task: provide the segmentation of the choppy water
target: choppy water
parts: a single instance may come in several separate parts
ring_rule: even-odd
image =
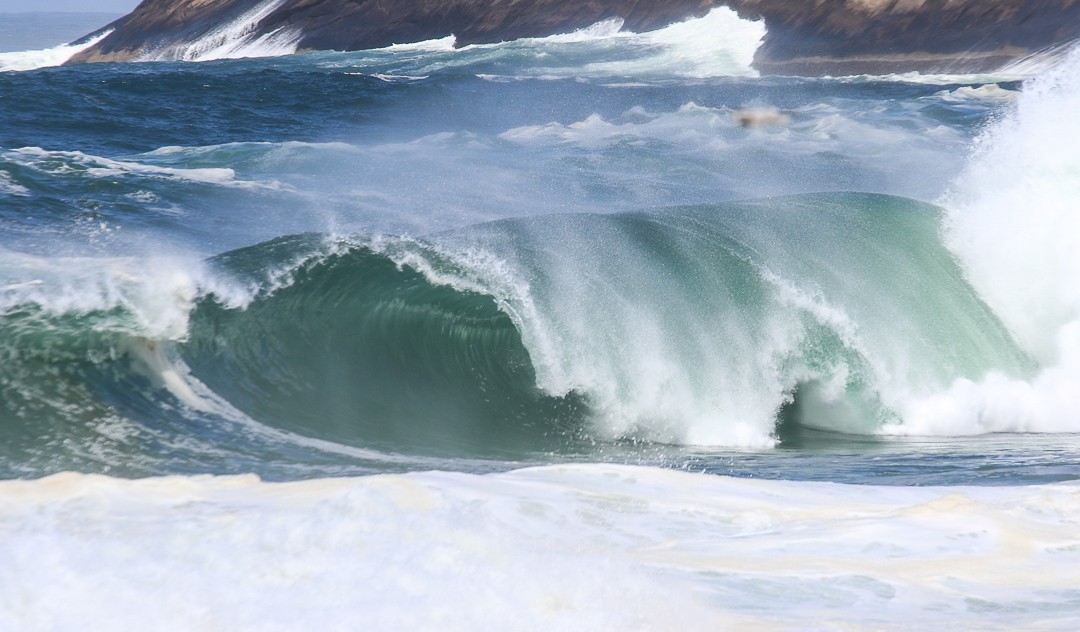
[[[0,471],[1,481],[0,621],[12,629],[75,629],[88,617],[118,629],[461,628],[673,629],[687,624],[822,629],[923,627],[1070,629],[1080,612],[1077,524],[1080,520],[1080,247],[1075,213],[1080,187],[1078,56],[984,76],[758,77],[749,64],[764,27],[720,12],[658,33],[634,36],[606,23],[575,34],[454,50],[448,40],[367,52],[18,70],[72,51],[0,54],[0,173]],[[289,52],[288,38],[249,41],[239,32],[153,53],[157,59],[200,59]],[[98,591],[115,599],[78,598],[62,613],[44,604]]]

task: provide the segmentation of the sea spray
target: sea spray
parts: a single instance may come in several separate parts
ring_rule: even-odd
[[[942,203],[948,210],[945,238],[964,266],[970,280],[1019,341],[1045,367],[1034,379],[1013,381],[995,372],[978,381],[960,380],[946,393],[917,403],[909,409],[905,426],[895,430],[906,433],[977,434],[987,432],[1080,432],[1080,391],[1075,387],[1080,379],[1080,220],[1080,149],[1074,140],[1080,135],[1080,121],[1072,114],[1080,110],[1080,53],[1077,49],[1057,67],[1026,83],[1009,114],[990,125],[977,140],[971,161]]]
[[[946,237],[951,248],[958,254],[972,281],[1023,344],[1047,364],[1058,358],[1057,331],[1080,316],[1080,228],[1077,224],[1080,213],[1080,148],[1072,140],[1080,131],[1080,120],[1071,113],[1080,110],[1080,49],[1057,68],[1027,82],[1009,113],[991,125],[976,141],[973,158],[942,203],[949,210]]]

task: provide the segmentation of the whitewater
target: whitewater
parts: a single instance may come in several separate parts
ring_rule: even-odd
[[[59,65],[94,41],[0,55],[0,535],[0,628],[16,630],[134,629],[646,629],[1074,629],[1080,616],[1080,226],[1080,121],[1080,51],[1060,51],[982,75],[900,75],[811,78],[760,76],[751,65],[766,28],[724,9],[652,33],[625,32],[617,19],[554,37],[455,47],[453,38],[351,53],[296,52],[296,32],[257,37],[252,25],[279,4],[271,0],[202,37],[125,64]]]

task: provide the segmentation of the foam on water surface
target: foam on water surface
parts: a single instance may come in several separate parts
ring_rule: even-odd
[[[268,484],[253,477],[163,478],[133,481],[69,474],[39,480],[0,482],[0,532],[8,544],[0,554],[8,581],[0,591],[0,624],[20,630],[75,629],[88,620],[112,629],[354,629],[358,627],[535,630],[553,628],[591,630],[718,628],[806,629],[807,620],[821,629],[865,630],[940,624],[944,620],[954,629],[1067,629],[1080,613],[1074,570],[1080,561],[1080,490],[1074,484],[1013,488],[889,488],[745,480],[626,466],[581,465],[529,469],[488,476],[435,473]]]

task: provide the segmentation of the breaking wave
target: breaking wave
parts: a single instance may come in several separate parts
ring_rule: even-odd
[[[36,435],[45,427],[76,427],[105,419],[152,422],[159,428],[213,418],[263,429],[287,443],[295,436],[385,453],[509,457],[615,441],[738,446],[772,446],[794,427],[873,435],[923,427],[919,402],[947,391],[957,379],[981,380],[990,370],[1021,380],[1034,374],[1034,364],[976,294],[939,238],[939,209],[907,199],[867,194],[821,194],[645,213],[560,215],[498,221],[418,239],[382,237],[331,239],[316,235],[287,237],[221,255],[196,266],[175,262],[135,269],[132,261],[98,262],[81,273],[49,272],[41,267],[79,268],[79,261],[10,265],[4,297],[2,428]]]

